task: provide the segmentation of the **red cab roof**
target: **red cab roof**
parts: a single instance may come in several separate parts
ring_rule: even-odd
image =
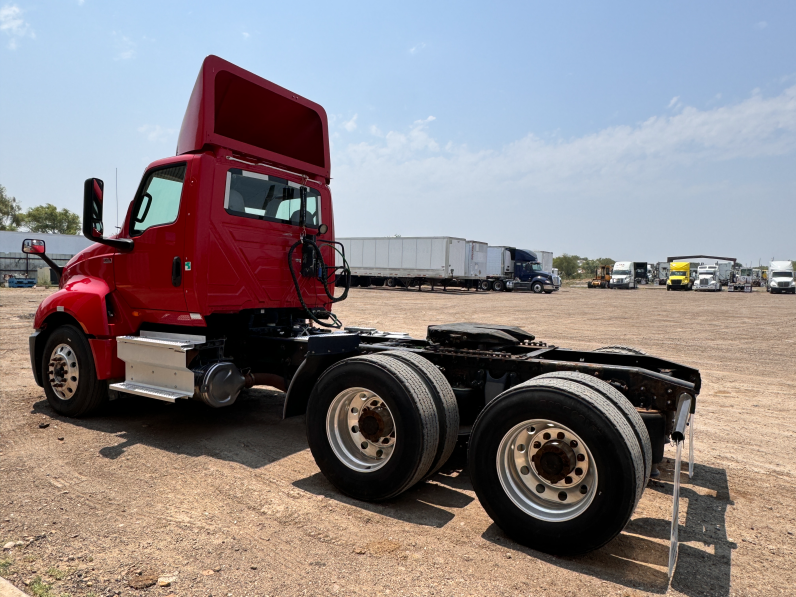
[[[321,106],[249,72],[216,56],[210,55],[204,60],[191,95],[181,128],[177,148],[177,155],[200,151],[208,145],[215,145],[254,157],[281,167],[316,178],[330,180],[330,160],[327,115]]]

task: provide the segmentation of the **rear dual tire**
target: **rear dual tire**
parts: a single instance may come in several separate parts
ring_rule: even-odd
[[[615,537],[627,524],[642,494],[646,477],[643,452],[632,427],[622,412],[601,393],[570,379],[534,378],[503,393],[485,407],[474,424],[468,451],[469,470],[475,492],[487,512],[499,527],[516,541],[537,550],[558,555],[577,555],[597,549]]]
[[[310,449],[318,466],[327,479],[343,493],[362,501],[381,501],[395,497],[438,470],[452,454],[458,435],[458,409],[453,392],[444,376],[430,362],[415,354],[402,351],[393,351],[376,355],[365,355],[344,359],[326,370],[315,385],[309,400],[307,411],[307,436]]]

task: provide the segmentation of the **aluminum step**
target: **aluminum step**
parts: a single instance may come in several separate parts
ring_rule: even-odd
[[[116,338],[118,358],[125,362],[125,381],[121,384],[113,384],[110,389],[172,402],[179,398],[191,398],[194,392],[194,373],[188,367],[188,353],[206,342],[205,336],[142,331],[140,336],[121,336]]]
[[[173,403],[178,399],[188,399],[192,397],[192,393],[187,393],[177,390],[168,390],[163,388],[159,388],[128,382],[120,382],[109,385],[110,389],[121,392],[143,396],[167,402]]]

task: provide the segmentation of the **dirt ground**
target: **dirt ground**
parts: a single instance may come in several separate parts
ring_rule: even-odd
[[[696,415],[696,472],[692,481],[683,473],[679,562],[669,589],[666,572],[673,464],[663,464],[661,480],[651,482],[626,530],[603,549],[582,558],[557,558],[529,550],[510,541],[491,521],[476,500],[466,472],[452,466],[388,504],[359,503],[339,494],[320,474],[306,445],[303,418],[281,420],[282,393],[260,388],[250,390],[230,409],[212,410],[193,402],[173,405],[136,397],[113,401],[100,415],[78,421],[56,416],[30,373],[27,341],[35,309],[48,290],[0,289],[0,492],[0,541],[22,543],[0,553],[0,574],[28,593],[39,595],[227,595],[531,595],[535,597],[579,595],[796,595],[796,447],[796,424],[789,414],[796,394],[796,297],[786,295],[670,293],[649,286],[633,292],[566,288],[553,295],[407,291],[386,289],[354,289],[336,311],[346,324],[423,335],[429,323],[475,321],[519,325],[551,344],[588,349],[623,343],[700,368],[704,380]],[[135,587],[151,584],[159,577],[170,586]]]

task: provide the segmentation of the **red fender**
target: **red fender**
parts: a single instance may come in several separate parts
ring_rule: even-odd
[[[116,341],[109,325],[106,307],[106,297],[112,290],[106,280],[97,277],[78,274],[71,277],[61,289],[44,300],[37,311],[34,323],[35,329],[41,329],[48,319],[62,313],[68,315],[78,323],[89,339],[98,379],[106,379],[124,377],[124,363],[116,357]]]

